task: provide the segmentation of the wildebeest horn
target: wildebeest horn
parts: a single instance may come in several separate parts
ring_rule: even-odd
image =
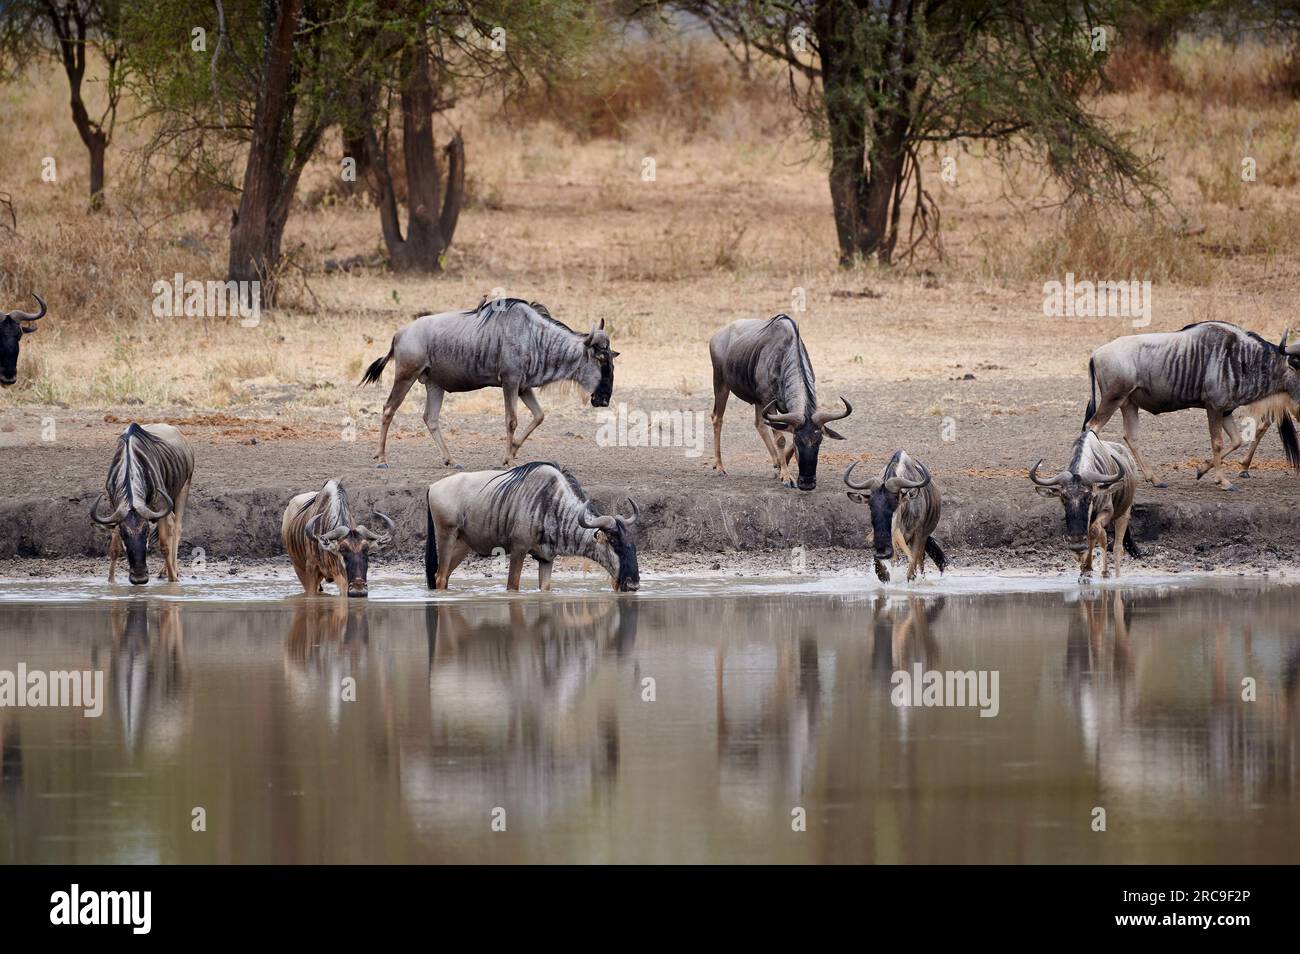
[[[137,507],[137,512],[143,517],[148,520],[153,521],[159,520],[166,516],[174,510],[174,503],[171,497],[164,491],[160,489],[155,492],[165,500],[165,506],[159,510],[152,510],[147,506],[147,502],[143,505]]]
[[[636,503],[632,498],[628,497],[627,500],[632,510],[632,515],[628,517],[623,518],[625,525],[634,525],[639,515],[639,508]]]
[[[845,408],[843,413],[839,413],[833,412],[827,409],[817,409],[812,416],[812,422],[818,426],[822,426],[829,422],[845,418],[851,414],[853,410],[852,406],[846,399],[841,396],[840,399],[843,403]]]
[[[1063,471],[1051,478],[1047,479],[1042,479],[1038,477],[1037,472],[1043,461],[1040,458],[1037,463],[1032,467],[1029,473],[1029,479],[1037,485],[1045,487],[1058,486],[1068,481],[1070,475],[1067,471]]]
[[[606,515],[597,516],[594,521],[588,522],[588,516],[589,510],[585,508],[578,517],[579,525],[585,529],[600,529],[609,530],[614,528],[616,524],[614,517]]]
[[[128,506],[127,502],[123,501],[114,512],[106,517],[101,517],[98,512],[99,505],[105,495],[102,491],[91,505],[90,516],[93,522],[99,525],[109,527],[114,526],[125,517]]]
[[[874,490],[878,484],[878,478],[873,477],[868,479],[865,483],[859,484],[854,483],[850,480],[850,476],[854,468],[862,461],[854,461],[846,471],[843,478],[845,484],[852,489],[857,490]]]
[[[8,313],[8,317],[17,322],[30,322],[38,320],[47,313],[47,307],[45,302],[40,296],[33,293],[40,306],[40,312],[37,314],[32,314],[16,310],[12,312]]]
[[[913,480],[898,476],[890,478],[885,482],[885,489],[892,494],[904,489],[914,489],[923,487],[930,483],[932,477],[927,473],[923,479],[919,480]]]
[[[763,412],[763,416],[765,420],[796,426],[802,423],[802,418],[798,415],[791,413],[770,413],[770,410],[776,403],[775,399],[765,406]]]
[[[357,527],[358,531],[371,540],[380,541],[386,541],[391,539],[392,533],[395,528],[395,524],[393,520],[383,513],[376,511],[374,514],[385,522],[389,532],[382,534],[378,534],[365,528],[364,525]]]
[[[1278,351],[1285,354],[1287,349],[1287,340],[1289,336],[1290,329],[1288,327],[1284,332],[1278,347]]]

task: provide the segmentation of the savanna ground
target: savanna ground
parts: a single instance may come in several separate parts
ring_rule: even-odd
[[[290,256],[280,303],[250,329],[231,319],[155,318],[150,309],[157,280],[223,278],[231,198],[187,192],[157,171],[141,175],[131,152],[145,131],[124,126],[109,153],[107,210],[86,211],[86,157],[68,118],[62,73],[32,72],[28,84],[0,88],[0,116],[12,149],[0,150],[0,189],[14,195],[18,231],[0,229],[0,297],[5,308],[30,307],[32,289],[46,297],[51,313],[24,342],[17,385],[0,393],[7,517],[0,556],[59,557],[96,552],[84,509],[102,485],[114,439],[127,421],[173,420],[196,445],[198,463],[185,544],[241,550],[230,522],[256,523],[258,541],[239,556],[270,556],[282,501],[333,476],[403,514],[404,552],[412,556],[423,532],[418,491],[445,471],[422,424],[423,388],[412,389],[390,435],[388,472],[371,462],[391,368],[379,387],[356,388],[365,365],[386,351],[391,333],[417,314],[472,306],[493,290],[545,303],[557,319],[582,330],[603,319],[619,352],[613,401],[637,410],[693,410],[705,432],[699,457],[671,448],[600,446],[597,412],[573,391],[542,394],[548,415],[519,458],[560,460],[609,503],[626,492],[649,504],[648,549],[742,550],[756,547],[854,545],[867,526],[841,493],[840,473],[856,457],[878,466],[899,446],[931,464],[950,508],[940,531],[953,561],[1063,566],[1056,505],[1038,499],[1024,475],[1036,458],[1062,466],[1087,404],[1087,354],[1101,343],[1134,330],[1128,318],[1044,318],[1043,282],[1066,279],[1152,281],[1151,331],[1212,319],[1231,320],[1275,340],[1296,318],[1295,210],[1300,202],[1300,104],[1272,83],[1278,52],[1184,43],[1165,70],[1131,77],[1097,106],[1157,153],[1172,203],[1158,217],[1066,217],[1034,161],[1004,168],[978,146],[938,148],[924,169],[942,214],[943,257],[926,247],[901,267],[838,269],[822,145],[809,139],[777,76],[745,76],[704,45],[633,52],[612,84],[504,111],[488,101],[463,102],[447,119],[465,134],[469,202],[442,275],[394,275],[379,265],[327,271],[327,260],[380,260],[378,213],[361,197],[338,195],[338,143],[308,169],[285,237]],[[1213,566],[1295,561],[1300,555],[1279,441],[1270,433],[1238,495],[1195,480],[1195,462],[1209,454],[1203,413],[1143,418],[1142,448],[1171,486],[1139,491],[1139,531],[1171,564]],[[826,442],[812,500],[776,486],[749,407],[732,398],[723,442],[728,477],[712,474],[710,335],[727,322],[786,311],[799,320],[825,405],[844,395],[856,410],[841,426],[847,442]],[[470,469],[499,465],[504,434],[499,391],[449,396],[441,418],[454,454]],[[256,519],[228,502],[242,493],[266,504]],[[57,159],[58,182],[41,181],[44,156]],[[955,182],[940,177],[943,158],[955,158]],[[1256,181],[1242,181],[1245,157],[1255,159]],[[0,573],[29,573],[23,561],[9,561]],[[46,522],[23,515],[43,503]]]

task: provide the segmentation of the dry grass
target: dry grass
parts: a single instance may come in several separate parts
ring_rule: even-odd
[[[1249,65],[1214,48],[1180,48],[1172,63],[1180,81],[1137,85],[1098,104],[1159,152],[1177,210],[1154,219],[1063,219],[1035,166],[1006,171],[975,148],[938,152],[927,159],[927,175],[944,214],[946,258],[909,269],[838,271],[823,160],[771,78],[746,79],[715,51],[692,47],[648,71],[626,69],[603,85],[557,90],[553,100],[531,104],[533,120],[507,119],[486,103],[464,103],[451,120],[465,131],[472,194],[442,276],[398,276],[379,269],[325,275],[324,260],[381,252],[377,213],[358,199],[332,199],[338,147],[309,167],[284,243],[308,276],[293,270],[286,298],[253,329],[225,319],[154,318],[151,285],[180,271],[188,279],[222,278],[228,209],[196,209],[155,181],[130,187],[128,151],[142,133],[126,129],[110,152],[108,212],[85,211],[86,157],[68,119],[62,75],[41,72],[27,86],[0,88],[9,140],[35,143],[34,149],[0,151],[0,190],[15,194],[19,234],[0,229],[0,302],[18,308],[34,288],[49,300],[52,314],[23,346],[19,386],[0,393],[0,410],[18,404],[232,408],[266,405],[334,420],[372,414],[387,390],[352,387],[398,326],[418,312],[468,306],[492,288],[546,302],[556,316],[578,328],[605,318],[621,351],[618,386],[662,388],[708,401],[707,335],[729,319],[794,310],[795,289],[804,289],[808,308],[798,316],[823,383],[945,378],[982,362],[1028,378],[1078,375],[1088,349],[1128,329],[1121,320],[1076,321],[1067,334],[1041,315],[1042,283],[1068,272],[1099,279],[1149,278],[1156,286],[1155,329],[1218,316],[1274,334],[1293,321],[1297,256],[1291,237],[1300,180],[1300,106],[1275,94],[1275,72],[1260,72],[1272,92],[1246,95]],[[958,157],[957,183],[941,183],[938,164],[945,153]],[[41,183],[39,158],[56,156],[60,181]],[[1239,178],[1244,156],[1256,159],[1256,181]],[[1273,51],[1259,51],[1257,66],[1278,62]],[[641,177],[646,158],[654,158],[654,181]]]

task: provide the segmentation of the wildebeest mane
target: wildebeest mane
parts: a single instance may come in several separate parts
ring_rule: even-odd
[[[532,312],[550,324],[573,334],[579,334],[571,328],[551,315],[548,309],[539,302],[530,302],[517,298],[486,300],[470,313],[481,315],[480,324],[484,323],[496,316],[507,312],[516,305],[523,305]]]
[[[313,529],[314,534],[321,535],[341,525],[351,526],[350,506],[345,488],[339,479],[334,479],[335,492],[329,500],[326,508],[321,512],[325,514]],[[298,519],[321,501],[321,496],[332,481],[327,481],[325,485],[303,504],[294,516]]]
[[[1270,342],[1257,333],[1243,328],[1233,323],[1219,320],[1210,320],[1190,323],[1179,329],[1180,333],[1203,325],[1219,325],[1242,332],[1263,346],[1270,351],[1277,351],[1279,347],[1274,343]]]
[[[110,466],[105,488],[108,498],[115,506],[125,499],[133,509],[142,504],[147,505],[160,492],[170,495],[167,478],[181,475],[187,468],[186,461],[169,442],[151,433],[136,423],[131,423],[119,438]]]
[[[489,483],[497,485],[491,490],[494,498],[509,494],[534,472],[544,467],[552,468],[561,474],[580,501],[588,504],[594,512],[598,512],[574,475],[555,462],[545,461],[535,461],[517,466],[494,477]]]
[[[770,318],[764,329],[765,334],[768,330],[775,328],[777,322],[782,321],[788,322],[793,331],[798,351],[799,362],[798,367],[808,406],[810,411],[816,408],[815,374],[812,367],[810,358],[804,344],[797,324],[788,314],[780,313]]]

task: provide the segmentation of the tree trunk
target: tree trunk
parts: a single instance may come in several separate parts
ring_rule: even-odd
[[[396,271],[438,272],[455,231],[463,200],[465,159],[463,142],[458,133],[445,148],[447,159],[447,180],[444,188],[432,130],[432,121],[435,99],[431,81],[427,49],[421,44],[404,58],[406,75],[400,96],[403,121],[403,142],[402,157],[406,174],[408,210],[407,234],[403,237],[399,211],[387,156],[372,129],[366,138],[381,220],[381,227],[391,266]]]
[[[303,0],[268,0],[269,13],[275,18],[268,24],[270,34],[262,69],[262,82],[255,110],[252,138],[238,211],[231,229],[227,280],[262,283],[262,303],[274,302],[274,275],[280,259],[282,237],[291,199],[301,170],[301,159],[289,166],[287,152],[293,136],[294,102],[293,93],[293,41]]]
[[[107,144],[106,138],[101,130],[88,145],[90,160],[90,196],[91,208],[97,210],[103,207],[105,178],[105,159]]]

